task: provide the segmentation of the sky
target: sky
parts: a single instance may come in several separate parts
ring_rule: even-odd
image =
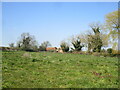
[[[21,34],[27,32],[28,32],[32,35],[34,35],[39,45],[43,42],[45,41],[49,41],[52,45],[54,47],[59,47],[61,41],[66,40],[72,36],[72,35],[83,34],[89,29],[90,29],[89,24],[93,22],[98,22],[104,23],[105,21],[105,15],[118,9],[118,3],[116,2],[3,2],[2,5],[2,45],[0,45],[1,46],[9,46],[9,43],[16,43],[19,39]]]

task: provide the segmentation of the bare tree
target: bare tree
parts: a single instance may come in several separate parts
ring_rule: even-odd
[[[52,45],[50,43],[49,41],[46,41],[40,44],[42,45],[39,46],[39,50],[42,51],[46,51],[46,48]]]
[[[33,50],[34,50],[35,47],[37,47],[37,41],[36,41],[34,36],[29,34],[30,33],[22,33],[21,36],[20,40],[17,42],[17,46],[23,50],[28,50],[26,51]]]

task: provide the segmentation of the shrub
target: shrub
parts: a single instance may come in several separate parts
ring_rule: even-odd
[[[79,37],[78,37],[72,41],[72,45],[73,45],[75,51],[81,51],[81,50],[83,46],[82,44],[81,46],[81,41]]]
[[[70,50],[69,53],[72,53],[74,51]]]
[[[39,50],[42,51],[46,51],[46,47],[42,46],[39,46]]]
[[[116,54],[110,54],[111,57],[116,57],[118,55]]]
[[[62,47],[63,52],[68,52],[69,50],[69,46],[66,42],[62,42],[60,45],[61,49]]]
[[[112,48],[108,48],[107,51],[109,54],[112,54]]]

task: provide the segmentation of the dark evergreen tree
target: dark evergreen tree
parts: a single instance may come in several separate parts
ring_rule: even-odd
[[[63,51],[64,52],[68,52],[69,50],[69,46],[66,42],[62,42],[60,45],[60,46]]]
[[[81,50],[83,46],[82,44],[81,46],[81,43],[80,38],[75,38],[77,39],[72,41],[72,45],[73,45],[75,49],[73,50],[77,51],[81,51]]]

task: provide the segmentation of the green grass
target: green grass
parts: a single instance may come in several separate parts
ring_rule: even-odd
[[[89,55],[72,54],[68,53],[63,54],[61,53],[41,52],[24,52],[20,51],[22,52],[2,52],[3,56],[2,61],[2,74],[3,84],[2,82],[3,88],[117,88],[118,86],[118,59],[115,57],[100,57]],[[92,72],[100,73],[102,73],[101,74],[97,76]]]

